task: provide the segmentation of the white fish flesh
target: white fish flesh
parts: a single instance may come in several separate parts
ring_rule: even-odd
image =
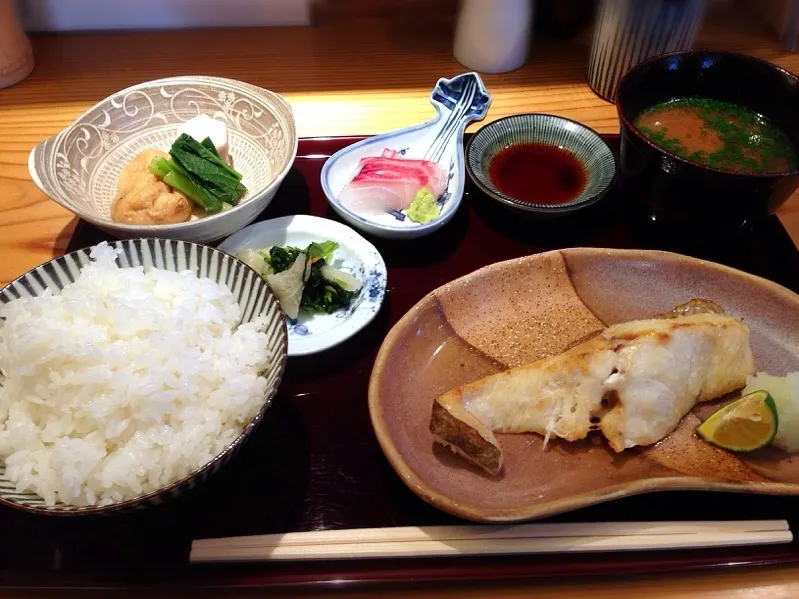
[[[674,430],[684,416],[699,402],[713,399],[743,387],[755,368],[749,341],[749,331],[741,320],[725,313],[716,305],[705,300],[694,300],[663,317],[629,322],[608,327],[595,337],[560,354],[496,374],[453,389],[435,399],[430,427],[435,439],[491,473],[498,472],[502,464],[502,453],[493,433],[533,433],[574,441],[584,438],[593,430],[600,431],[615,451],[657,442]]]

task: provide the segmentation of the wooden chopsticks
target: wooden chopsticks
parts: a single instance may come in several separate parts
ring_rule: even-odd
[[[193,540],[190,558],[192,562],[280,560],[351,559],[401,557],[614,551],[678,549],[746,545],[790,543],[793,538],[787,522],[783,520],[749,521],[641,522],[601,523],[551,523],[516,525],[478,525],[380,528],[335,530]]]

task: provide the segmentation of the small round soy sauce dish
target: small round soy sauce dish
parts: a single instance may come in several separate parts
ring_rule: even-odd
[[[595,131],[577,122],[558,116],[539,113],[526,113],[501,118],[482,127],[470,139],[465,150],[467,172],[478,187],[490,198],[521,215],[538,219],[552,218],[571,214],[596,203],[611,189],[616,177],[616,160],[610,148]]]

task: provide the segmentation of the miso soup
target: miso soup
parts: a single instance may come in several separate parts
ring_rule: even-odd
[[[636,117],[634,125],[648,139],[668,152],[717,169],[733,172],[775,173],[791,170],[797,167],[797,156],[795,148],[785,134],[771,123],[766,117],[736,104],[703,98],[681,98],[654,105]]]

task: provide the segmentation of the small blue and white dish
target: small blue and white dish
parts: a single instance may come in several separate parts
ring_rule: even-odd
[[[462,199],[466,175],[464,164],[463,134],[468,122],[483,119],[492,100],[478,74],[470,72],[448,79],[440,78],[430,94],[430,101],[436,110],[436,116],[426,122],[368,138],[339,150],[326,161],[321,173],[321,185],[332,208],[348,223],[364,232],[388,239],[410,239],[429,234],[445,225],[455,214]],[[367,213],[354,211],[339,200],[340,194],[358,172],[361,158],[380,157],[386,149],[398,158],[436,162],[446,174],[446,181],[440,194],[435,198],[438,215],[428,222],[418,223],[410,219],[405,209],[384,210]]]
[[[564,117],[541,113],[524,113],[498,119],[480,128],[471,138],[466,148],[466,166],[469,175],[475,183],[487,196],[521,216],[544,219],[567,215],[583,209],[601,200],[612,187],[616,177],[616,159],[611,149],[598,133],[585,125]],[[494,179],[495,172],[494,161],[510,150],[524,150],[526,146],[534,152],[516,152],[516,175],[523,175],[515,183],[515,194],[506,186],[502,189],[499,181]],[[573,175],[565,170],[566,165],[576,170],[575,186],[556,198],[552,196],[552,185]],[[567,159],[568,163],[553,162],[554,152]]]
[[[272,246],[291,246],[303,248],[314,242],[333,241],[339,244],[331,258],[331,266],[346,272],[355,277],[362,284],[358,295],[347,308],[343,308],[331,314],[310,314],[301,310],[297,320],[287,318],[289,357],[308,355],[326,350],[345,341],[369,324],[380,310],[386,291],[387,272],[384,260],[376,248],[351,228],[332,220],[306,215],[295,215],[263,221],[247,226],[226,239],[218,246],[219,250],[235,256],[244,249],[260,249]]]

